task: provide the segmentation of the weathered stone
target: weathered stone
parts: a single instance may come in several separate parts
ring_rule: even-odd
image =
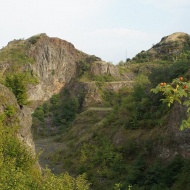
[[[20,108],[14,95],[8,88],[0,84],[0,114],[3,113],[8,106],[12,106],[15,109],[16,113],[16,118],[14,122],[10,123],[11,126],[9,127],[15,127],[19,126],[20,127],[17,135],[20,140],[28,147],[30,148],[34,155],[35,153],[35,148],[31,132],[32,119],[31,114],[31,110],[25,106],[22,107],[22,109]]]
[[[102,61],[97,61],[93,62],[93,63],[91,67],[91,74],[96,76],[97,75],[110,75],[116,78],[119,78],[120,77],[120,73],[119,72],[118,67],[117,67],[114,65],[113,64]]]
[[[69,83],[72,79],[76,77],[77,73],[77,62],[87,57],[87,54],[77,50],[72,44],[63,40],[56,38],[50,38],[47,36],[42,36],[37,42],[36,44],[32,45],[29,51],[29,55],[35,59],[35,63],[27,66],[26,70],[28,70],[38,77],[39,81],[39,84],[35,86],[31,86],[28,91],[29,100],[42,101],[48,100],[52,95],[59,92],[64,87],[65,83]]]

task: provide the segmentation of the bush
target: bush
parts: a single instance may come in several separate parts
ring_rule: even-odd
[[[5,79],[5,86],[7,86],[14,94],[17,99],[18,104],[21,105],[26,105],[28,103],[27,98],[27,85],[32,84],[36,84],[38,82],[36,78],[32,77],[28,72],[24,72],[22,73],[17,73],[13,75],[7,75]]]

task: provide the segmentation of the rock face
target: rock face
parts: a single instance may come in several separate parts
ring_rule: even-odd
[[[30,147],[31,151],[35,154],[35,148],[31,132],[32,119],[31,114],[31,110],[25,106],[21,109],[17,103],[17,101],[13,93],[6,87],[0,84],[0,114],[1,114],[9,107],[7,106],[11,106],[15,109],[16,113],[13,120],[7,124],[8,126],[13,127],[20,126],[19,131],[17,135],[20,140],[28,147]]]
[[[97,87],[95,82],[90,82],[88,83],[83,83],[85,92],[85,96],[83,101],[83,105],[82,105],[85,109],[85,107],[96,106],[101,106],[102,104],[102,98],[99,91],[98,87]]]
[[[186,119],[186,113],[187,109],[185,106],[178,104],[180,103],[175,103],[172,109],[169,120],[167,128],[167,132],[170,136],[171,139],[175,139],[176,145],[174,148],[173,152],[177,153],[175,154],[179,154],[179,153],[185,157],[190,157],[190,129],[185,129],[184,131],[180,131],[179,129],[180,123],[181,125],[182,120]],[[172,152],[173,151],[168,151],[169,156]]]
[[[29,100],[44,101],[50,98],[54,94],[59,92],[63,88],[65,84],[70,82],[75,76],[76,78],[78,65],[77,66],[78,61],[85,59],[88,55],[79,51],[70,43],[60,39],[56,38],[50,38],[46,35],[42,34],[39,38],[35,44],[31,45],[29,51],[29,55],[34,58],[35,62],[34,64],[29,64],[26,69],[36,75],[40,82],[39,84],[30,88],[28,92]]]
[[[108,75],[112,76],[116,78],[119,78],[120,77],[120,73],[119,72],[118,67],[114,66],[113,64],[107,63],[103,61],[97,61],[93,62],[93,63],[91,67],[91,71],[90,69],[91,74],[96,76],[99,75]]]
[[[14,48],[16,49],[21,47],[19,46],[26,46],[26,49],[24,49],[24,54],[25,54],[34,61],[31,63],[27,62],[22,65],[20,65],[19,72],[26,71],[30,73],[38,79],[38,84],[28,86],[27,95],[28,93],[28,100],[33,102],[33,108],[34,108],[41,103],[49,99],[54,94],[58,93],[68,84],[74,80],[79,76],[81,71],[83,72],[88,70],[89,75],[94,76],[108,75],[114,79],[120,79],[121,77],[118,68],[114,65],[103,61],[99,58],[95,56],[91,56],[84,53],[78,50],[70,43],[64,40],[56,38],[51,38],[44,34],[40,34],[27,39],[28,40],[13,41],[8,44],[8,49]],[[7,70],[8,72],[13,65],[5,61],[0,64],[0,73],[4,74]],[[91,90],[91,85],[84,88],[90,88]]]

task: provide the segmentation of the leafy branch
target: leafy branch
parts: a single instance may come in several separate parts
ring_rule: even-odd
[[[164,82],[161,83],[156,86],[156,88],[151,89],[151,93],[152,92],[156,94],[160,92],[165,96],[165,98],[160,100],[164,103],[168,103],[167,104],[169,107],[176,101],[183,105],[187,106],[187,114],[188,118],[185,120],[183,120],[180,126],[180,130],[183,130],[187,128],[190,128],[190,82],[187,82],[183,81],[183,77],[181,77],[173,80],[172,83],[168,84],[167,84]],[[183,101],[182,102],[182,98],[184,98],[187,100]]]

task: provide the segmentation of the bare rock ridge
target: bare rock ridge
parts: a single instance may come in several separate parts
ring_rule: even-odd
[[[71,81],[77,75],[77,71],[78,67],[77,63],[81,60],[85,59],[88,55],[82,52],[77,50],[72,44],[63,40],[56,38],[51,38],[46,35],[40,35],[40,36],[36,43],[32,45],[29,50],[29,55],[34,58],[35,62],[34,64],[29,64],[27,69],[33,72],[37,76],[39,80],[39,84],[30,88],[28,92],[29,96],[29,100],[44,101],[50,98],[54,94],[59,92],[63,88],[65,84]]]
[[[59,93],[61,89],[63,89],[66,84],[68,84],[77,78],[81,70],[84,66],[88,65],[88,70],[89,74],[93,76],[97,76],[108,75],[118,80],[128,80],[126,76],[122,78],[119,72],[119,68],[114,65],[106,62],[95,56],[91,56],[84,53],[78,50],[70,43],[64,40],[57,38],[51,38],[44,34],[39,34],[41,35],[34,36],[26,40],[26,42],[30,42],[35,39],[35,43],[31,43],[28,50],[28,55],[33,58],[35,62],[31,64],[26,64],[24,69],[30,72],[34,75],[39,79],[39,84],[35,85],[31,85],[28,90],[29,101],[38,102],[43,102],[47,100],[54,94]],[[99,95],[95,95],[94,99],[98,104],[100,100]],[[87,94],[89,94],[89,90],[87,88],[92,85],[84,83],[82,84],[87,86],[84,88],[87,89]],[[96,91],[96,85],[94,87],[95,91]],[[93,96],[94,92],[91,91]]]
[[[58,93],[64,86],[77,78],[80,70],[85,66],[81,64],[81,60],[90,67],[89,69],[89,73],[94,76],[109,75],[116,78],[120,79],[120,74],[118,68],[112,64],[104,62],[99,58],[92,56],[86,54],[78,50],[70,43],[64,40],[56,38],[51,38],[44,34],[41,34],[30,38],[26,41],[30,42],[32,38],[36,39],[35,43],[30,45],[28,52],[29,56],[35,60],[35,63],[31,64],[27,64],[24,69],[29,71],[39,79],[39,84],[31,86],[28,91],[29,100],[42,102],[47,100],[54,94]]]

